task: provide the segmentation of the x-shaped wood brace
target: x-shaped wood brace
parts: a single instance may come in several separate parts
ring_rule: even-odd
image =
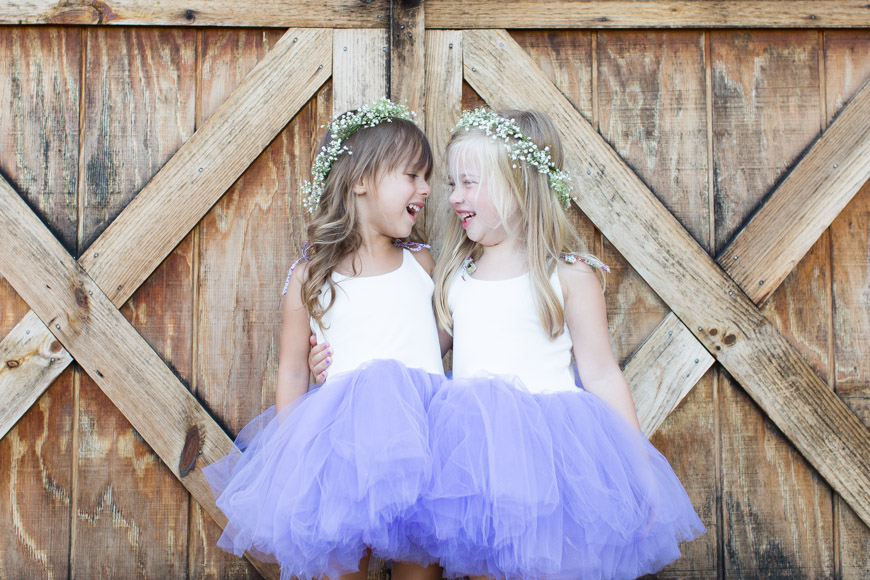
[[[0,271],[49,326],[52,334],[30,313],[3,342],[0,353],[6,361],[21,361],[6,349],[9,344],[46,344],[43,375],[56,376],[72,360],[60,349],[50,347],[56,337],[68,349],[205,509],[223,526],[224,521],[195,463],[199,450],[206,465],[228,451],[230,440],[116,309],[122,305],[330,75],[332,42],[328,31],[290,30],[236,91],[140,193],[76,264],[6,182],[0,183],[0,239],[9,250],[0,260]],[[669,315],[626,368],[626,376],[638,378],[631,365],[644,353],[691,349],[700,356],[689,388],[713,362],[711,351],[866,523],[870,523],[868,431],[761,314],[730,276],[719,268],[504,31],[465,32],[465,77],[492,106],[534,107],[549,113],[562,130],[571,166],[580,174],[583,210],[679,316]],[[9,416],[0,417],[0,433],[4,434],[51,382],[43,376],[37,388],[13,372],[29,365],[7,365],[0,369],[0,386],[23,386]],[[827,204],[830,220],[808,213],[820,234],[866,178],[853,189],[838,183],[842,205]],[[258,98],[276,114],[254,120],[238,119],[239,104]],[[792,243],[765,254],[792,258],[779,279],[766,285],[768,296],[803,253]],[[791,194],[774,197],[730,245],[729,251],[751,235],[761,218],[776,199],[791,201]],[[843,114],[866,119],[870,92],[864,89]],[[838,140],[825,141],[834,124],[793,173],[825,156],[814,152],[824,142],[850,153]],[[672,409],[687,390],[667,398],[660,408]],[[688,296],[705,300],[704,312],[694,312]],[[746,243],[740,260],[759,252],[759,245]],[[675,276],[683,280],[682,291],[674,294],[672,281]],[[867,151],[866,137],[854,149]],[[106,348],[109,332],[117,346]],[[784,414],[784,396],[793,396]],[[138,381],[149,381],[150,392]]]

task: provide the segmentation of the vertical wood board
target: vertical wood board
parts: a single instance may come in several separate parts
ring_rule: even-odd
[[[870,429],[870,302],[870,184],[865,184],[830,227],[831,246],[830,253],[832,282],[833,384],[838,394]],[[829,123],[862,85],[870,79],[870,33],[863,31],[839,31],[824,33],[825,55],[826,118]],[[839,571],[844,580],[860,580],[870,576],[870,530],[839,497],[837,503],[837,528],[839,551]]]
[[[194,127],[195,65],[195,32],[191,30],[95,29],[87,31],[87,66],[83,148],[84,184],[82,247],[88,246],[193,133]],[[187,560],[174,556],[187,551],[187,492],[89,376],[83,376],[79,402],[77,506],[72,574],[83,577],[97,577],[104,569],[125,577],[140,574],[179,579],[187,575]],[[126,316],[181,377],[189,380],[191,328],[190,243],[177,248],[123,309]],[[130,385],[135,389],[147,389],[149,385]]]
[[[715,249],[723,247],[819,132],[819,55],[817,34],[800,32],[713,32],[711,40],[715,217]],[[752,578],[762,575],[827,577],[833,574],[833,532],[830,493],[825,484],[733,380],[723,373],[719,386],[722,444],[725,574],[739,578]],[[798,310],[805,299],[817,307],[824,302],[823,254],[819,256],[797,284],[790,282],[779,304],[770,307],[765,313],[804,352],[801,335],[796,338],[782,318],[797,317],[797,333],[807,317]],[[815,335],[809,343],[818,357],[826,336]],[[822,293],[801,295],[800,284],[813,284]]]
[[[18,193],[41,218],[69,252],[76,251],[78,164],[78,138],[81,64],[81,30],[72,28],[40,28],[4,27],[0,29],[0,173],[13,184]],[[70,369],[54,381],[53,387],[39,397],[25,396],[33,406],[0,441],[0,522],[6,541],[0,542],[0,578],[35,576],[60,579],[67,575],[70,531],[72,444],[73,374]],[[52,374],[54,347],[63,350],[55,340],[27,345],[28,330],[15,354],[0,352],[0,373],[19,382],[30,380],[33,372]],[[0,337],[5,337],[30,308],[0,275]],[[15,393],[0,393],[1,407],[23,393],[17,387]],[[31,360],[40,360],[38,365],[28,365]]]

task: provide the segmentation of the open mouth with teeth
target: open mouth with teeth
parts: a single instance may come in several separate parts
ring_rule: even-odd
[[[406,211],[415,219],[418,212],[421,211],[423,206],[420,204],[408,204],[406,207]]]
[[[476,213],[472,212],[459,213],[458,215],[460,218],[462,226],[467,227],[470,222],[476,215]]]

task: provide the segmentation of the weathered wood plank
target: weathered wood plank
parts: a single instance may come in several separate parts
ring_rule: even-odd
[[[425,127],[425,77],[424,72],[426,43],[424,22],[425,6],[422,0],[393,0],[390,4],[391,13],[389,35],[390,74],[389,79],[389,96],[393,102],[403,103],[417,113],[417,122],[421,127]]]
[[[195,86],[195,31],[180,29],[105,29],[86,31],[86,64],[82,161],[83,167],[82,247],[89,245],[194,132]],[[175,556],[187,552],[188,494],[90,377],[82,376],[78,407],[78,435],[75,527],[71,574],[81,577],[98,577],[103,569],[127,577],[139,575],[166,578],[187,578],[187,560]],[[122,310],[154,350],[158,352],[182,380],[190,380],[191,298],[190,243],[182,243],[128,302]]]
[[[832,224],[830,230],[831,244],[832,308],[833,312],[832,371],[834,388],[843,401],[870,427],[870,334],[870,314],[867,297],[870,288],[870,184],[865,184]],[[862,84],[870,80],[870,33],[837,31],[824,33],[825,55],[826,119],[830,122]],[[839,570],[844,580],[858,580],[870,577],[870,528],[858,519],[845,503],[837,498],[837,529],[839,553]]]
[[[315,2],[288,2],[280,0],[265,0],[254,2],[218,3],[207,0],[175,0],[153,3],[145,3],[135,0],[113,0],[109,3],[89,0],[7,0],[0,7],[0,24],[120,25],[169,26],[179,27],[194,26],[274,27],[279,28],[297,27],[302,28],[386,28],[389,15],[389,0],[323,0]]]
[[[797,165],[791,171],[776,191],[749,223],[722,252],[717,261],[757,304],[764,303],[856,193],[870,177],[870,85],[865,85]],[[756,262],[741,259],[749,248],[768,246],[764,261]],[[727,106],[730,110],[735,104],[729,96]],[[768,72],[772,79],[776,79],[776,72]],[[765,150],[770,144],[763,140]]]
[[[427,0],[426,28],[472,28],[839,28],[870,27],[870,18],[864,2],[853,0],[805,0],[790,2],[739,0],[679,0],[638,2],[629,0],[480,0],[473,2],[458,0]],[[110,4],[85,0],[8,0],[0,10],[0,24],[42,24],[276,27],[385,28],[389,15],[388,0],[334,0],[306,3],[282,2],[278,0],[246,1],[223,5],[205,0],[174,1],[146,4],[132,0],[115,0]]]
[[[707,127],[705,77],[705,41],[703,33],[691,31],[651,32],[621,32],[603,31],[597,33],[597,73],[599,133],[705,250],[710,248],[710,195],[707,177]],[[717,477],[715,457],[718,447],[714,427],[715,407],[712,395],[712,376],[708,376],[695,394],[692,407],[682,408],[672,421],[667,418],[712,364],[712,357],[606,238],[604,256],[615,272],[606,280],[611,293],[608,315],[612,333],[611,342],[621,361],[636,350],[639,354],[626,365],[627,378],[640,398],[635,403],[640,417],[655,416],[661,424],[651,440],[668,459],[685,486],[709,532],[684,547],[685,556],[660,572],[664,577],[707,576],[716,575],[717,533]],[[692,453],[685,453],[686,441],[692,441]]]
[[[374,30],[335,30],[333,42],[333,110],[336,115],[368,104],[388,94],[387,71],[388,38],[384,31]]]
[[[0,243],[10,250],[0,256],[0,270],[74,357],[169,468],[213,518],[220,523],[225,523],[200,468],[228,453],[232,443],[223,431],[80,266],[64,250],[4,179],[0,179]],[[276,571],[265,566],[258,568],[276,578]]]
[[[614,28],[807,28],[870,27],[870,17],[865,2],[836,0],[797,1],[785,3],[774,1],[730,0],[725,3],[713,0],[675,1],[648,1],[614,0],[585,1],[569,0],[484,0],[472,2],[465,0],[430,0],[427,4],[427,28],[573,28],[593,29]]]
[[[431,30],[426,33],[425,102],[425,131],[431,146],[435,163],[430,182],[433,191],[426,204],[420,229],[436,251],[439,247],[449,213],[446,161],[444,154],[450,135],[450,130],[458,120],[461,112],[462,90],[462,31],[437,31]]]
[[[564,98],[552,87],[504,31],[476,31],[463,34],[465,78],[494,106],[534,106],[548,112],[563,132],[571,164],[577,170],[580,189],[591,193],[578,200],[583,210],[622,252],[710,352],[729,370],[831,485],[846,498],[862,519],[870,522],[870,438],[866,429],[835,395],[829,391],[803,359],[691,237]]]
[[[184,145],[138,195],[82,257],[81,264],[114,301],[116,296],[128,297],[259,154],[330,75],[331,32],[319,30],[289,30],[223,105]],[[130,243],[131,235],[144,243]]]
[[[291,31],[284,35],[283,40],[249,76],[207,123],[195,134],[112,223],[81,259],[82,266],[98,279],[116,305],[123,304],[265,147],[330,75],[331,31]],[[10,409],[11,414],[22,415],[27,409]],[[44,391],[48,384],[38,384],[32,388]]]
[[[42,394],[43,390],[31,388],[34,383],[50,385],[72,361],[72,357],[54,338],[35,314],[30,310],[0,345],[0,397],[5,402],[0,409],[0,433],[6,434],[21,417],[15,411],[19,409],[29,409]]]
[[[716,216],[716,247],[720,247],[733,236],[735,228],[752,213],[820,129],[819,34],[799,32],[712,33],[713,133],[715,204],[723,212]],[[720,407],[722,447],[723,516],[726,575],[752,578],[759,575],[833,577],[833,521],[831,491],[731,378],[723,375],[720,380]],[[828,311],[825,284],[826,239],[796,269],[793,261],[786,272],[794,270],[761,312],[819,373],[826,388]],[[775,263],[778,252],[772,248],[764,253]],[[751,248],[772,246],[756,239]],[[755,289],[744,287],[751,299]],[[753,218],[751,227],[758,223],[760,213]]]
[[[73,373],[60,374],[71,358],[50,334],[47,341],[35,335],[34,324],[41,325],[27,305],[0,275],[0,363],[0,498],[0,526],[5,533],[0,544],[0,578],[66,577],[70,542],[71,444]],[[0,28],[0,170],[70,253],[76,251],[78,138],[81,58],[81,30],[52,28]],[[53,387],[44,393],[27,388],[29,381],[39,377]],[[9,413],[13,405],[22,412]]]
[[[195,393],[233,436],[246,424],[273,403],[277,366],[281,288],[301,232],[303,208],[298,200],[286,193],[298,191],[310,168],[312,147],[309,135],[322,132],[313,116],[314,101],[309,101],[198,224],[196,339]],[[201,118],[208,118],[280,39],[279,31],[233,31],[205,30],[202,41]],[[257,576],[252,566],[216,546],[221,529],[194,506],[193,555],[194,575],[208,574],[238,578]],[[306,160],[296,164],[294,155]]]

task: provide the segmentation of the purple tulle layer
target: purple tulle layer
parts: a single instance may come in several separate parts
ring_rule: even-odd
[[[229,522],[218,543],[221,547],[240,556],[246,549],[256,557],[281,564],[282,577],[316,578],[355,571],[367,547],[382,558],[425,564],[440,561],[447,576],[484,575],[512,580],[627,579],[656,571],[680,556],[678,545],[705,530],[667,460],[631,425],[598,398],[582,390],[533,395],[519,382],[490,375],[453,381],[390,361],[373,361],[360,369],[332,378],[327,385],[314,389],[276,416],[274,406],[243,428],[230,455],[203,469]]]
[[[513,579],[628,579],[656,571],[680,556],[678,544],[704,533],[704,528],[682,486],[665,458],[632,426],[597,397],[581,389],[556,393],[530,394],[521,383],[504,378],[489,376],[454,380],[437,391],[429,407],[429,426],[434,465],[432,482],[421,502],[421,517],[427,524],[414,529],[431,535],[415,539],[443,563],[446,576],[479,575]]]
[[[217,504],[229,520],[217,545],[239,556],[247,550],[259,559],[281,564],[282,578],[335,578],[342,573],[356,570],[367,546],[380,557],[427,564],[434,558],[411,538],[428,536],[417,528],[418,503],[433,475],[427,412],[430,399],[446,379],[391,361],[374,361],[357,370],[332,378],[328,384],[313,389],[276,416],[273,406],[242,429],[231,453],[203,470],[217,498]]]

